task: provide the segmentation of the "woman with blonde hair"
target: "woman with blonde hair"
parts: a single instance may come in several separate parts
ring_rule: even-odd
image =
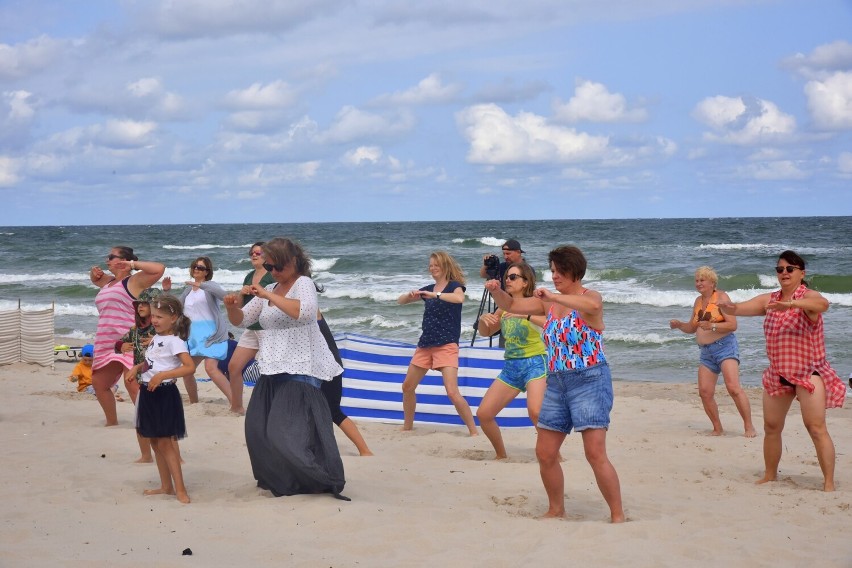
[[[431,254],[428,269],[435,283],[404,293],[398,299],[398,304],[406,304],[423,299],[425,307],[422,323],[422,333],[402,386],[404,418],[403,430],[412,430],[416,406],[416,389],[430,368],[441,372],[447,394],[472,437],[478,434],[470,406],[460,392],[458,386],[459,346],[462,307],[465,297],[465,277],[457,262],[445,251],[436,251]]]
[[[686,322],[674,319],[670,321],[670,328],[679,330],[688,334],[695,334],[700,351],[700,363],[698,371],[698,381],[699,393],[704,409],[713,427],[711,435],[717,436],[722,435],[723,430],[715,397],[715,392],[719,374],[723,375],[727,391],[732,398],[743,420],[745,436],[751,438],[757,436],[752,421],[749,400],[739,381],[739,353],[737,340],[734,333],[737,328],[736,316],[723,314],[718,307],[719,303],[731,301],[728,295],[717,288],[718,276],[710,266],[701,266],[695,272],[695,287],[699,294],[694,303],[692,317]]]

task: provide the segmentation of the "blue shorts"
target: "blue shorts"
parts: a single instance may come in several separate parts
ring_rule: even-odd
[[[572,429],[579,432],[588,429],[607,429],[610,422],[610,415],[613,405],[613,390],[610,370],[606,362],[588,368],[547,373],[547,385],[537,427],[568,434]]]
[[[530,381],[543,378],[547,375],[546,358],[544,354],[525,358],[506,359],[502,370],[496,378],[511,388],[522,392],[526,392],[526,386]]]
[[[706,367],[714,373],[718,375],[721,370],[721,363],[727,359],[734,359],[739,363],[739,357],[738,343],[734,333],[728,335],[712,343],[704,345],[699,345],[700,351],[700,364]]]

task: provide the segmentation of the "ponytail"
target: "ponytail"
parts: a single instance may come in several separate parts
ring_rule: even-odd
[[[187,317],[182,314],[177,318],[173,330],[174,334],[181,338],[183,341],[187,341],[189,337],[191,324],[191,320]]]

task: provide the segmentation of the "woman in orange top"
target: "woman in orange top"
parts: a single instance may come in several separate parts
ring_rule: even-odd
[[[702,266],[695,271],[695,286],[699,294],[694,303],[693,315],[689,321],[671,320],[670,327],[695,336],[700,349],[700,365],[698,371],[699,394],[705,411],[713,426],[712,435],[722,435],[723,430],[715,397],[715,391],[719,373],[722,373],[726,387],[736,406],[743,420],[745,436],[750,438],[757,436],[752,422],[749,399],[739,383],[739,352],[735,332],[737,325],[736,316],[722,314],[718,307],[719,303],[731,301],[725,292],[716,289],[718,277],[714,270],[707,266]]]

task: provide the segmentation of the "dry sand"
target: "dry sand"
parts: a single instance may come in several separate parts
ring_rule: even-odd
[[[211,383],[200,383],[201,403],[186,408],[189,437],[181,442],[185,479],[193,503],[183,506],[170,496],[142,497],[143,490],[159,484],[155,465],[130,463],[137,457],[130,402],[118,403],[120,426],[104,429],[102,412],[93,396],[76,393],[66,378],[73,365],[58,361],[55,370],[21,364],[0,367],[0,433],[3,449],[0,566],[362,566],[575,566],[852,567],[852,461],[852,412],[849,408],[829,410],[829,428],[837,448],[837,492],[825,494],[814,450],[795,403],[787,423],[780,481],[758,487],[754,482],[762,472],[762,438],[744,439],[739,418],[722,385],[716,393],[727,432],[722,438],[704,435],[710,429],[693,384],[618,383],[607,450],[620,475],[627,524],[609,525],[608,512],[583,455],[580,436],[570,435],[563,446],[567,520],[539,520],[547,505],[534,456],[535,432],[531,428],[503,430],[510,459],[496,463],[486,437],[467,438],[463,428],[417,425],[412,433],[401,434],[398,425],[358,422],[376,457],[362,459],[344,436],[336,430],[346,472],[348,504],[326,495],[275,498],[255,487],[245,447],[242,418],[229,413],[223,397]],[[761,426],[760,390],[749,390],[756,425]],[[194,556],[181,556],[188,547]]]

